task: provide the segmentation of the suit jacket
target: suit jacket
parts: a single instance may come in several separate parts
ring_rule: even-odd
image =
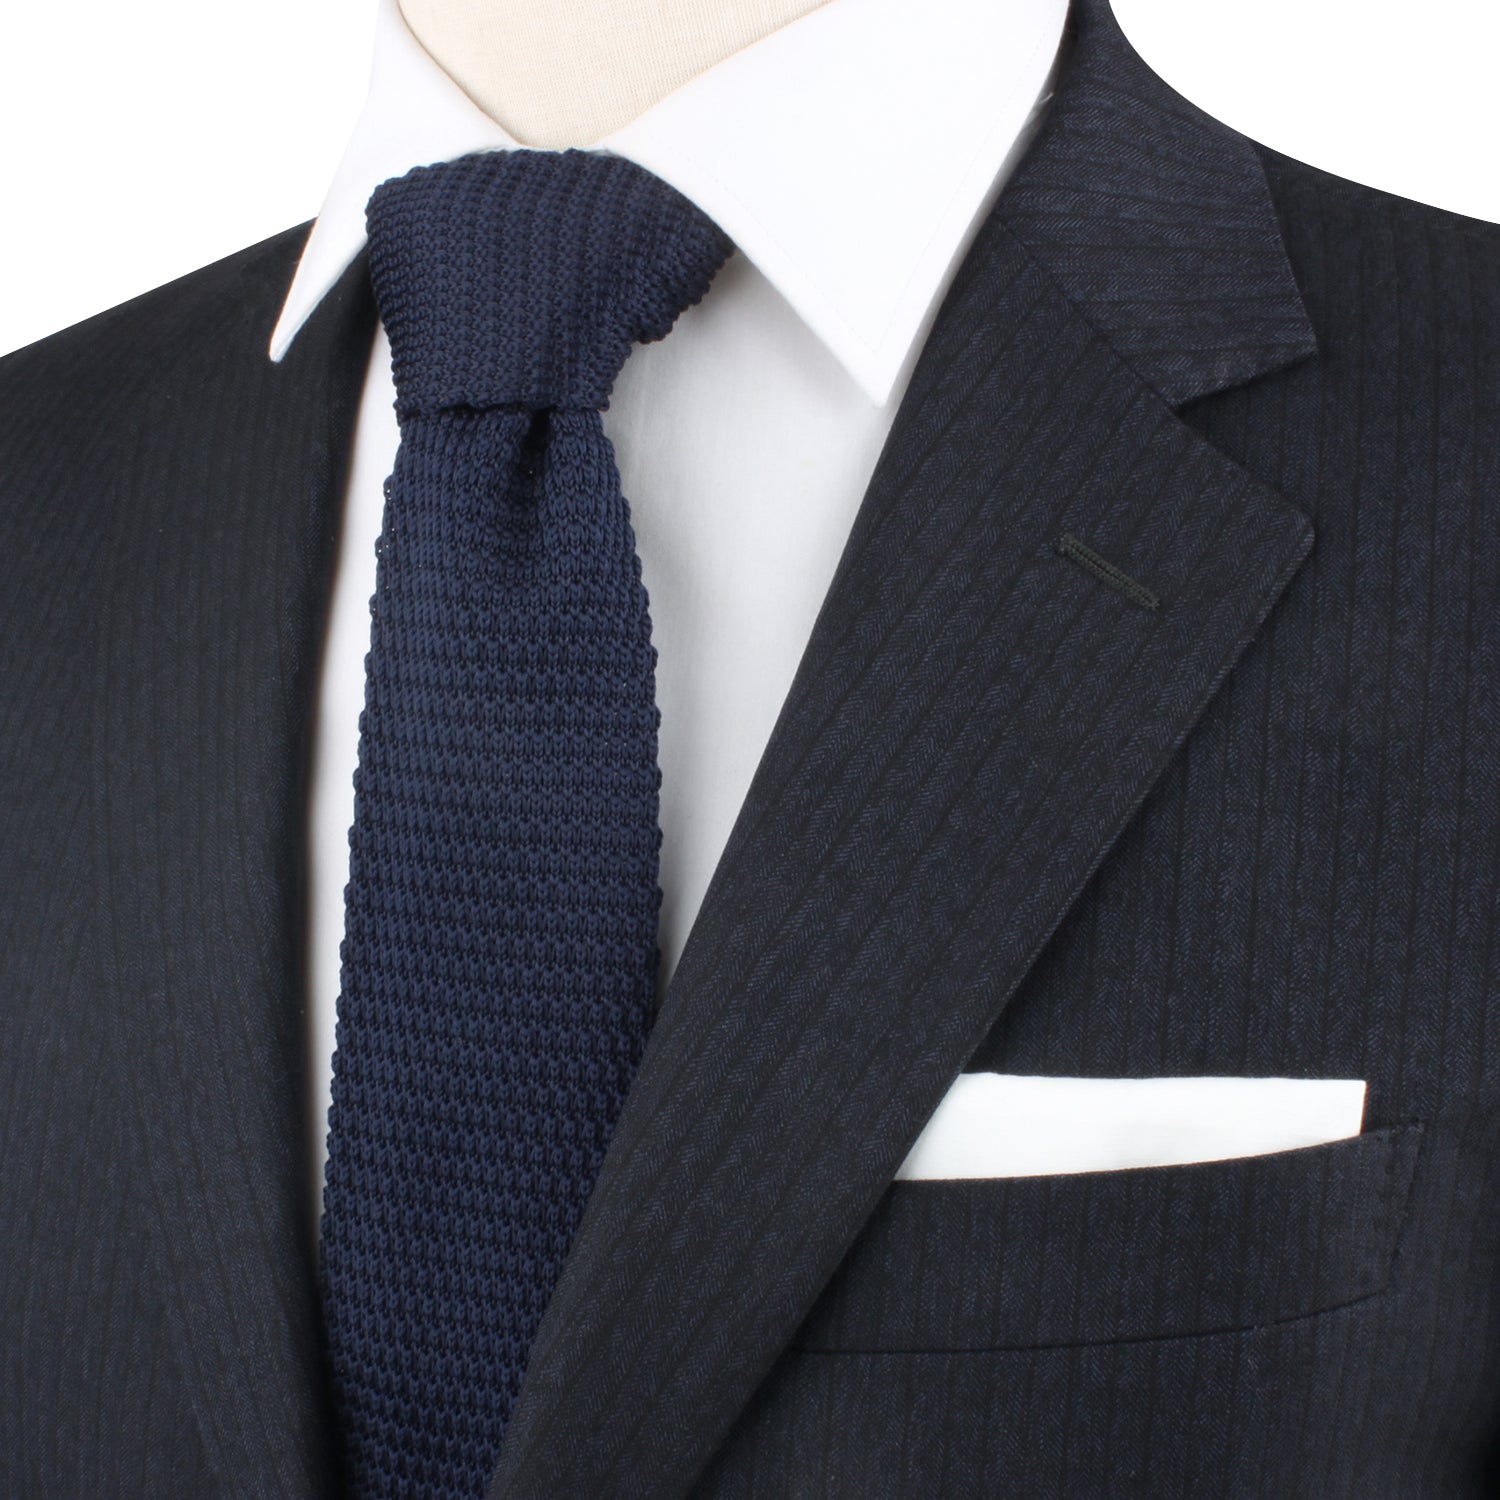
[[[763,760],[692,932],[538,1343],[490,1493],[494,1500],[829,1497],[1463,1497],[1494,1493],[1500,1371],[1500,229],[1344,182],[1249,143],[1175,95],[1132,53],[1102,0],[1079,0],[1066,72],[1043,131],[978,233],[929,338]],[[303,797],[314,680],[353,411],[374,321],[358,265],[278,367],[263,352],[305,230],[298,228],[18,353],[0,364],[0,1484],[4,1497],[323,1497],[335,1492],[309,1235],[301,984]],[[891,1183],[895,1168],[959,1070],[1053,1074],[1271,1074],[1369,1079],[1366,1129],[1351,1140],[1232,1161],[1008,1180]],[[1158,601],[1056,550],[1071,534]]]

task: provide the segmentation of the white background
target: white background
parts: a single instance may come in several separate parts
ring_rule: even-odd
[[[363,96],[372,32],[374,0],[0,0],[0,354],[315,215]],[[1485,219],[1500,221],[1500,94],[1493,77],[1500,46],[1500,0],[1114,0],[1116,14],[1139,51],[1176,88],[1216,116],[1264,143],[1346,177]]]

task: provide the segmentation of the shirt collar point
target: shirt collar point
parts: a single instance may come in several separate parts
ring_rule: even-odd
[[[272,333],[267,352],[269,360],[274,364],[281,363],[291,347],[302,325],[302,319],[292,319],[284,312]]]
[[[888,403],[897,384],[902,364],[902,360],[853,360],[841,357],[841,362],[849,375],[874,407],[881,408]]]

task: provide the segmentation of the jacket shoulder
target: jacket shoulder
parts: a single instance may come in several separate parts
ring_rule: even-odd
[[[265,348],[307,233],[306,224],[278,234],[109,309],[0,358],[0,542],[11,542],[57,521],[62,507],[74,516],[106,504],[101,479],[129,456],[143,431],[171,421],[172,413],[217,384],[234,385],[223,372],[246,365],[251,350]]]
[[[1421,459],[1450,474],[1469,474],[1489,494],[1500,482],[1495,455],[1500,452],[1500,225],[1351,181],[1259,146],[1288,257],[1317,339],[1317,358],[1287,372],[1291,386],[1317,399],[1324,423],[1340,426],[1345,443],[1369,448],[1374,423],[1409,461],[1430,440],[1435,447]]]
[[[86,411],[93,416],[152,381],[227,346],[238,346],[248,337],[262,337],[268,344],[271,325],[288,286],[310,225],[303,223],[117,305],[0,358],[0,451],[50,415]]]
[[[1500,334],[1500,224],[1466,215],[1351,180],[1256,144],[1299,278],[1317,281],[1320,267],[1328,280],[1362,274],[1373,288],[1384,275],[1402,276],[1401,293],[1428,300],[1435,315],[1461,308],[1465,317],[1486,319],[1486,329]],[[1424,285],[1417,279],[1425,271]]]

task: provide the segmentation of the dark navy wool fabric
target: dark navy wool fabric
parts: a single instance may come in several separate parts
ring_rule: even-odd
[[[964,255],[920,354],[798,670],[673,974],[528,1360],[485,1500],[1496,1500],[1500,1475],[1500,229],[1339,179],[1238,138],[1154,77],[1100,0],[1072,0],[1071,42],[1045,122]],[[376,315],[365,266],[354,265],[277,365],[265,353],[307,234],[296,230],[0,361],[0,1497],[30,1500],[340,1500],[310,1235],[304,965],[307,752],[349,454]],[[1365,1078],[1361,1134],[1308,1148],[1188,1165],[966,1181],[892,1180],[960,1070],[1053,1076]],[[404,618],[477,617],[501,595],[473,554],[462,580],[405,573]],[[392,532],[390,561],[435,554],[434,528],[498,523],[456,495]],[[405,418],[432,471],[464,425],[514,417],[426,407]],[[423,684],[489,669],[499,649],[421,662]],[[538,418],[537,474],[557,475],[556,433],[591,412]],[[1151,594],[1155,609],[1081,565],[1068,537]],[[444,726],[454,767],[481,736],[480,708]],[[452,1035],[471,1035],[474,993],[455,985]],[[513,526],[500,559],[536,558]],[[412,1046],[441,1051],[429,1017]]]
[[[730,247],[722,232],[665,183],[625,160],[573,151],[493,153],[417,170],[378,189],[369,207],[371,277],[392,347],[402,434],[382,532],[356,786],[323,1236],[323,1302],[347,1480],[353,1496],[469,1500],[484,1494],[534,1334],[579,1220],[648,1032],[655,994],[659,846],[654,647],[634,535],[599,412],[633,342],[663,337],[682,309],[702,296]]]

